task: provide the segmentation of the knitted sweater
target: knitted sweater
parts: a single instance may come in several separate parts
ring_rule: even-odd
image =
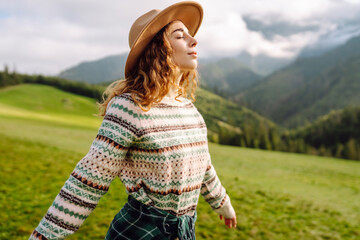
[[[166,97],[159,103],[153,105],[148,112],[142,111],[134,102],[129,94],[125,94],[114,97],[108,105],[107,111],[97,135],[85,157],[80,160],[50,207],[48,211],[32,234],[30,239],[62,239],[78,230],[84,221],[95,208],[101,198],[107,191],[115,177],[119,177],[126,188],[126,192],[142,203],[167,211],[177,216],[186,214],[192,216],[197,206],[200,193],[213,209],[228,218],[233,217],[234,213],[230,200],[220,182],[212,165],[208,149],[206,124],[195,106],[188,99],[180,98],[182,102]]]

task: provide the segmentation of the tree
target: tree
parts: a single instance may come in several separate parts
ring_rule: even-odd
[[[357,160],[358,156],[357,150],[358,152],[356,141],[352,138],[346,143],[345,148],[345,157],[349,159],[356,160]]]
[[[1,87],[5,86],[10,85],[10,80],[9,76],[8,67],[6,64],[4,67],[4,71],[0,73],[0,85]]]
[[[340,158],[346,157],[344,155],[344,145],[340,143],[338,143],[336,148],[336,152],[335,157]]]

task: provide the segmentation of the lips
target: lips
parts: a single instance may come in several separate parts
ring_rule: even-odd
[[[197,52],[193,51],[193,52],[188,53],[188,55],[195,56],[197,56]]]

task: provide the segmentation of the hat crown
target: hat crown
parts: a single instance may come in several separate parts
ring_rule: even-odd
[[[133,24],[130,30],[129,35],[129,40],[128,38],[129,43],[129,47],[132,48],[138,37],[141,33],[144,28],[162,11],[158,9],[153,9],[139,17]]]

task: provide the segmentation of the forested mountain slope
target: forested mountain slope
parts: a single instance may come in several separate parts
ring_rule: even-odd
[[[246,102],[247,106],[268,117],[277,122],[289,127],[298,126],[317,117],[327,113],[331,109],[344,107],[351,103],[359,104],[354,93],[360,91],[360,85],[356,84],[359,78],[359,71],[358,58],[360,55],[360,36],[348,40],[347,43],[319,57],[307,58],[299,59],[287,67],[267,77],[236,97],[238,101]],[[331,105],[328,101],[333,98],[336,99],[336,105]],[[348,88],[343,86],[349,86]]]

